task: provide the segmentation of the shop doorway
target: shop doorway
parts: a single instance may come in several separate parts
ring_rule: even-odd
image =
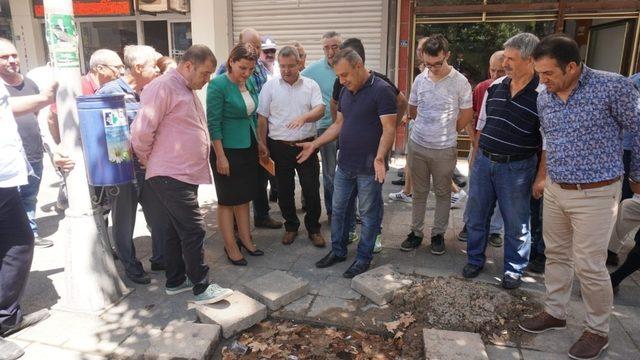
[[[145,44],[151,46],[158,52],[164,56],[169,56],[169,47],[168,26],[167,21],[143,21],[144,41]]]

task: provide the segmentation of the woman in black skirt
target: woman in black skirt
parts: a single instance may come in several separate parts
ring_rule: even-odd
[[[247,42],[233,47],[226,65],[227,73],[215,77],[209,84],[207,92],[207,116],[209,130],[212,142],[211,163],[218,200],[217,216],[219,228],[224,240],[225,251],[230,262],[236,265],[247,265],[240,249],[245,248],[250,255],[256,256],[264,254],[253,244],[250,229],[250,203],[254,198],[257,187],[258,169],[258,157],[255,113],[258,106],[258,95],[251,78],[258,56],[257,50]],[[240,240],[236,242],[234,235],[234,217],[237,224]]]

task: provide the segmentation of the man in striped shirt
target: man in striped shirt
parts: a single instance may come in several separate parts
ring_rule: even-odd
[[[537,112],[538,78],[534,71],[531,54],[539,40],[534,34],[522,33],[509,39],[504,45],[504,66],[507,76],[498,79],[488,88],[481,110],[477,127],[480,133],[477,153],[472,167],[469,199],[467,204],[469,208],[468,233],[468,262],[463,271],[463,277],[468,278],[476,277],[484,266],[490,218],[497,200],[504,220],[505,241],[504,252],[504,274],[501,285],[508,290],[520,287],[521,277],[528,262],[531,240],[529,220],[530,216],[530,200],[538,163],[537,154],[543,144],[540,132],[540,123]]]

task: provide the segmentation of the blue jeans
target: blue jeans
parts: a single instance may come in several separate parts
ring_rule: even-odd
[[[505,163],[492,162],[480,150],[471,170],[472,181],[470,183],[469,197],[467,205],[469,209],[469,219],[467,224],[468,236],[467,245],[468,263],[477,266],[483,266],[486,260],[485,253],[490,225],[490,221],[496,201],[498,201],[505,225],[504,244],[504,273],[513,276],[518,277],[522,275],[528,263],[531,244],[530,221],[530,210],[531,188],[536,172],[537,156],[532,156],[527,159]]]
[[[343,170],[338,167],[335,174],[334,181],[333,212],[331,227],[332,251],[336,256],[346,257],[347,253],[347,245],[350,228],[350,221],[354,216],[355,206],[349,206],[357,196],[362,223],[360,240],[358,245],[356,261],[369,264],[372,259],[375,239],[380,230],[383,206],[382,197],[382,184],[376,181],[373,175],[363,175]]]
[[[43,161],[41,160],[30,162],[30,164],[33,170],[33,174],[30,174],[28,178],[28,184],[19,187],[21,199],[28,218],[30,227],[33,232],[34,236],[38,236],[38,229],[35,220],[35,215],[37,199],[43,171]]]
[[[504,225],[501,213],[499,208],[499,204],[496,203],[490,223],[490,234],[498,234],[502,233],[502,229]],[[465,225],[468,223],[469,215],[469,208],[468,203],[463,213],[463,222]]]
[[[334,179],[336,171],[337,145],[337,141],[333,141],[320,147],[323,182],[324,196],[324,200],[326,211],[328,215],[332,215],[332,208],[334,188]],[[326,129],[318,129],[317,132],[318,137],[322,135],[326,130]]]

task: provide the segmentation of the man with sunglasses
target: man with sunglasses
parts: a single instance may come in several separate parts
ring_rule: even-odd
[[[434,226],[431,232],[431,254],[442,255],[445,251],[444,234],[448,226],[451,197],[451,182],[457,158],[457,132],[463,129],[471,120],[473,115],[472,104],[472,90],[468,80],[448,63],[450,54],[448,41],[442,34],[436,34],[429,37],[422,46],[422,54],[426,70],[417,77],[412,87],[409,102],[409,117],[415,120],[409,141],[407,162],[410,169],[413,186],[412,217],[411,231],[401,246],[401,250],[410,251],[418,247],[422,242],[427,199],[432,178],[436,202],[434,220]]]

